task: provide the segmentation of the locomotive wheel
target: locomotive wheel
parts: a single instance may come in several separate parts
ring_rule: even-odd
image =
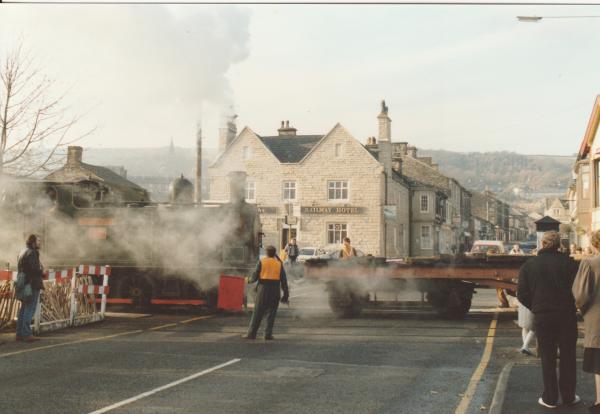
[[[329,305],[335,316],[339,318],[353,318],[357,317],[361,314],[364,302],[364,299],[352,285],[348,283],[335,282],[328,285],[329,296]]]
[[[134,307],[141,310],[148,310],[150,306],[150,302],[152,298],[152,286],[142,278],[136,277],[131,277],[124,280],[119,287],[119,296],[132,299]]]

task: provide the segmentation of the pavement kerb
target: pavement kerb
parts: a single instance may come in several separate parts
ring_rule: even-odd
[[[515,363],[513,362],[508,362],[503,368],[499,376],[498,380],[489,411],[489,414],[501,414],[502,412],[503,404],[505,399],[505,395],[511,371]]]

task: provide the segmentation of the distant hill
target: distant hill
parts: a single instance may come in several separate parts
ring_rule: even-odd
[[[481,191],[487,188],[495,193],[504,200],[510,202],[524,202],[557,195],[563,195],[571,182],[571,172],[576,156],[523,155],[512,152],[461,153],[443,150],[418,150],[418,156],[431,156],[439,166],[441,172],[456,179],[467,188],[477,191]]]

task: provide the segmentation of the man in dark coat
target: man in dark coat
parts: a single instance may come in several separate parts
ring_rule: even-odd
[[[253,274],[248,279],[248,283],[258,282],[256,290],[255,306],[245,339],[255,339],[261,322],[265,313],[267,316],[267,324],[264,335],[264,340],[270,340],[274,339],[272,333],[279,302],[287,303],[289,298],[289,292],[286,275],[282,262],[276,255],[276,249],[272,246],[267,246],[265,250],[267,256],[262,259],[260,259]],[[283,290],[283,297],[280,297],[280,289]]]
[[[284,250],[289,260],[291,265],[292,265],[296,264],[297,258],[299,254],[299,248],[296,241],[296,238],[292,238],[289,243],[285,248]]]
[[[33,296],[28,302],[22,302],[18,314],[16,334],[16,341],[32,342],[40,339],[32,335],[31,323],[36,310],[40,294],[40,291],[44,289],[43,282],[43,268],[39,256],[39,250],[41,246],[41,239],[33,233],[27,238],[26,247],[20,254],[18,260],[18,273],[25,273],[25,284],[31,284]]]
[[[575,393],[576,381],[576,344],[578,335],[576,309],[572,292],[572,286],[577,270],[577,264],[566,254],[559,252],[560,244],[560,236],[556,231],[545,232],[542,239],[542,247],[534,258],[529,259],[520,269],[517,292],[518,301],[534,313],[534,327],[538,340],[538,347],[541,359],[544,390],[537,403],[545,407],[554,408],[559,404],[559,389],[563,404],[575,404],[581,400]],[[559,378],[557,382],[556,364],[558,348],[560,352]]]

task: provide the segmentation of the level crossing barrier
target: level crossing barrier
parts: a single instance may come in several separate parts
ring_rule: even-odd
[[[71,326],[77,326],[102,320],[105,316],[107,297],[109,292],[108,279],[111,272],[110,266],[80,265],[80,266],[63,270],[51,270],[44,272],[44,287],[34,316],[33,325],[34,332],[49,331]],[[17,277],[17,272],[9,270],[0,270],[0,329],[4,328],[12,323],[16,317],[21,303],[15,299],[14,290],[14,283]]]

